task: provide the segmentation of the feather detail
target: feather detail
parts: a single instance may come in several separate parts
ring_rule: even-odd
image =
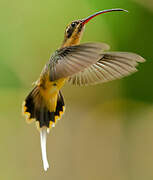
[[[81,71],[69,77],[68,81],[70,84],[82,86],[85,85],[90,85],[107,82],[110,81],[117,79],[119,79],[134,73],[137,71],[136,67],[137,67],[139,63],[145,62],[145,59],[137,54],[125,52],[103,52],[103,54],[101,54],[101,58],[95,63]]]
[[[41,128],[40,131],[40,140],[41,146],[42,158],[44,170],[47,171],[48,167],[49,169],[49,164],[47,158],[46,147],[47,133],[47,128],[45,127],[43,128]]]

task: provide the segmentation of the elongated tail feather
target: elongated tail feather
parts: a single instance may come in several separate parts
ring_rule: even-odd
[[[47,128],[42,128],[40,131],[40,139],[41,147],[42,157],[44,170],[47,171],[48,167],[49,169],[49,164],[47,158],[46,147],[47,133]]]

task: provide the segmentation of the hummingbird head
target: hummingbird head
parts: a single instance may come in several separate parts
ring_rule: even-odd
[[[64,40],[63,44],[64,48],[66,46],[76,45],[79,44],[80,40],[82,36],[83,32],[85,26],[83,25],[82,20],[77,20],[73,21],[66,27],[64,36]]]
[[[110,10],[106,10],[100,11],[86,18],[79,20],[72,21],[66,28],[65,33],[64,39],[62,47],[70,46],[79,44],[86,24],[92,19],[97,16],[104,13],[115,11],[123,11],[127,12],[126,10],[122,9],[108,9]]]

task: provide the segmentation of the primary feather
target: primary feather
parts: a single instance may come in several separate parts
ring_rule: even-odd
[[[129,75],[137,71],[136,66],[139,64],[137,63],[141,63],[145,61],[142,57],[138,55],[133,53],[123,52],[104,52],[101,54],[101,58],[98,61],[86,68],[80,72],[76,74],[71,76],[68,81],[70,84],[82,86],[83,85],[89,85],[106,82],[121,78]]]

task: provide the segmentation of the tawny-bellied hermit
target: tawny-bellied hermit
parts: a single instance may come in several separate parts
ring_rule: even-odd
[[[122,9],[110,9],[108,10],[100,11],[84,19],[72,21],[66,28],[65,33],[64,40],[60,48],[54,52],[45,66],[42,71],[33,89],[26,98],[23,104],[23,113],[29,123],[35,120],[40,133],[41,144],[43,165],[45,172],[49,167],[46,151],[46,138],[50,128],[55,126],[56,122],[60,119],[65,110],[65,106],[62,94],[61,89],[66,82],[76,85],[82,86],[89,85],[106,82],[124,77],[133,73],[137,71],[136,67],[139,62],[144,62],[144,59],[140,56],[136,54],[127,52],[109,52],[109,46],[104,43],[89,43],[79,44],[86,24],[92,19],[96,16],[104,13],[116,11],[127,11]]]

